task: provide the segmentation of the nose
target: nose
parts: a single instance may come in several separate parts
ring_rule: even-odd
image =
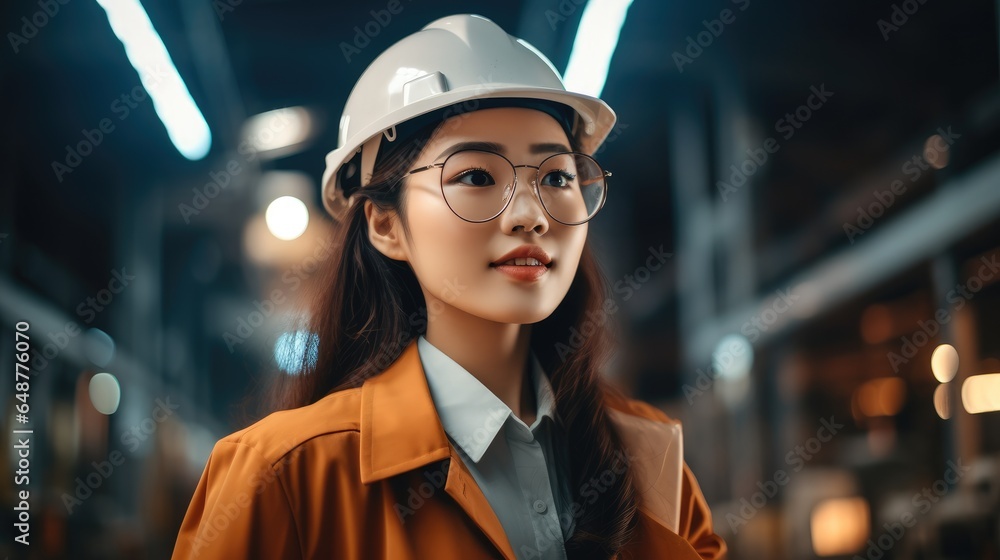
[[[536,231],[540,234],[544,234],[549,228],[548,216],[536,191],[537,168],[530,166],[515,166],[515,173],[522,170],[521,176],[516,178],[513,198],[499,218],[504,231],[511,232],[521,228],[525,231]]]

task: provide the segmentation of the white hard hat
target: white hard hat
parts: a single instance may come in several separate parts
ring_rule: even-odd
[[[576,115],[570,133],[584,153],[593,154],[610,132],[616,121],[616,114],[605,102],[595,97],[567,91],[558,72],[547,58],[526,41],[509,35],[492,21],[479,15],[461,14],[440,18],[389,47],[370,64],[358,80],[348,98],[339,124],[338,147],[326,155],[326,166],[322,181],[323,204],[333,218],[339,219],[351,204],[344,194],[340,169],[361,152],[360,187],[364,186],[370,178],[383,134],[389,141],[395,140],[395,126],[417,117],[472,99],[503,98],[533,99],[559,103],[569,107]]]

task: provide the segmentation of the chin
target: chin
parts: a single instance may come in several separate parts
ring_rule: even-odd
[[[486,300],[488,307],[477,306],[477,309],[469,309],[468,312],[494,322],[512,324],[533,324],[548,318],[554,311],[562,299],[557,300],[553,297],[545,298],[536,298],[525,296],[509,295],[502,297],[498,295],[491,300]],[[499,306],[505,301],[507,305]]]
[[[534,310],[534,311],[522,313],[515,313],[501,319],[500,322],[511,324],[522,324],[520,325],[534,324],[542,321],[550,316],[554,310],[547,310],[541,311]]]

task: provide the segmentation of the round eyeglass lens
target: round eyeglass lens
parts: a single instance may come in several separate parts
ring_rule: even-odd
[[[512,191],[514,176],[514,170],[507,160],[495,153],[473,150],[467,150],[454,153],[448,157],[442,168],[441,184],[444,198],[453,211],[462,218],[472,221],[486,221],[498,215],[505,206]]]
[[[474,150],[465,150],[451,154],[443,164],[441,180],[442,192],[447,203],[456,214],[469,221],[487,221],[497,216],[505,207],[512,193],[515,175],[511,163],[497,153]],[[583,154],[563,153],[547,157],[539,167],[537,174],[538,190],[542,204],[553,219],[568,224],[578,224],[589,220],[600,208],[607,192],[603,170],[593,159]]]
[[[568,224],[578,224],[589,220],[601,208],[606,192],[606,185],[603,170],[592,157],[576,153],[555,154],[543,161],[538,170],[538,189],[542,203],[551,216],[558,221]]]

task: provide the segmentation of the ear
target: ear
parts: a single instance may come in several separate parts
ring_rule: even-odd
[[[398,215],[394,212],[380,209],[369,199],[364,200],[364,210],[368,226],[368,234],[370,242],[380,252],[389,258],[403,261],[407,260],[403,245],[402,230]]]

